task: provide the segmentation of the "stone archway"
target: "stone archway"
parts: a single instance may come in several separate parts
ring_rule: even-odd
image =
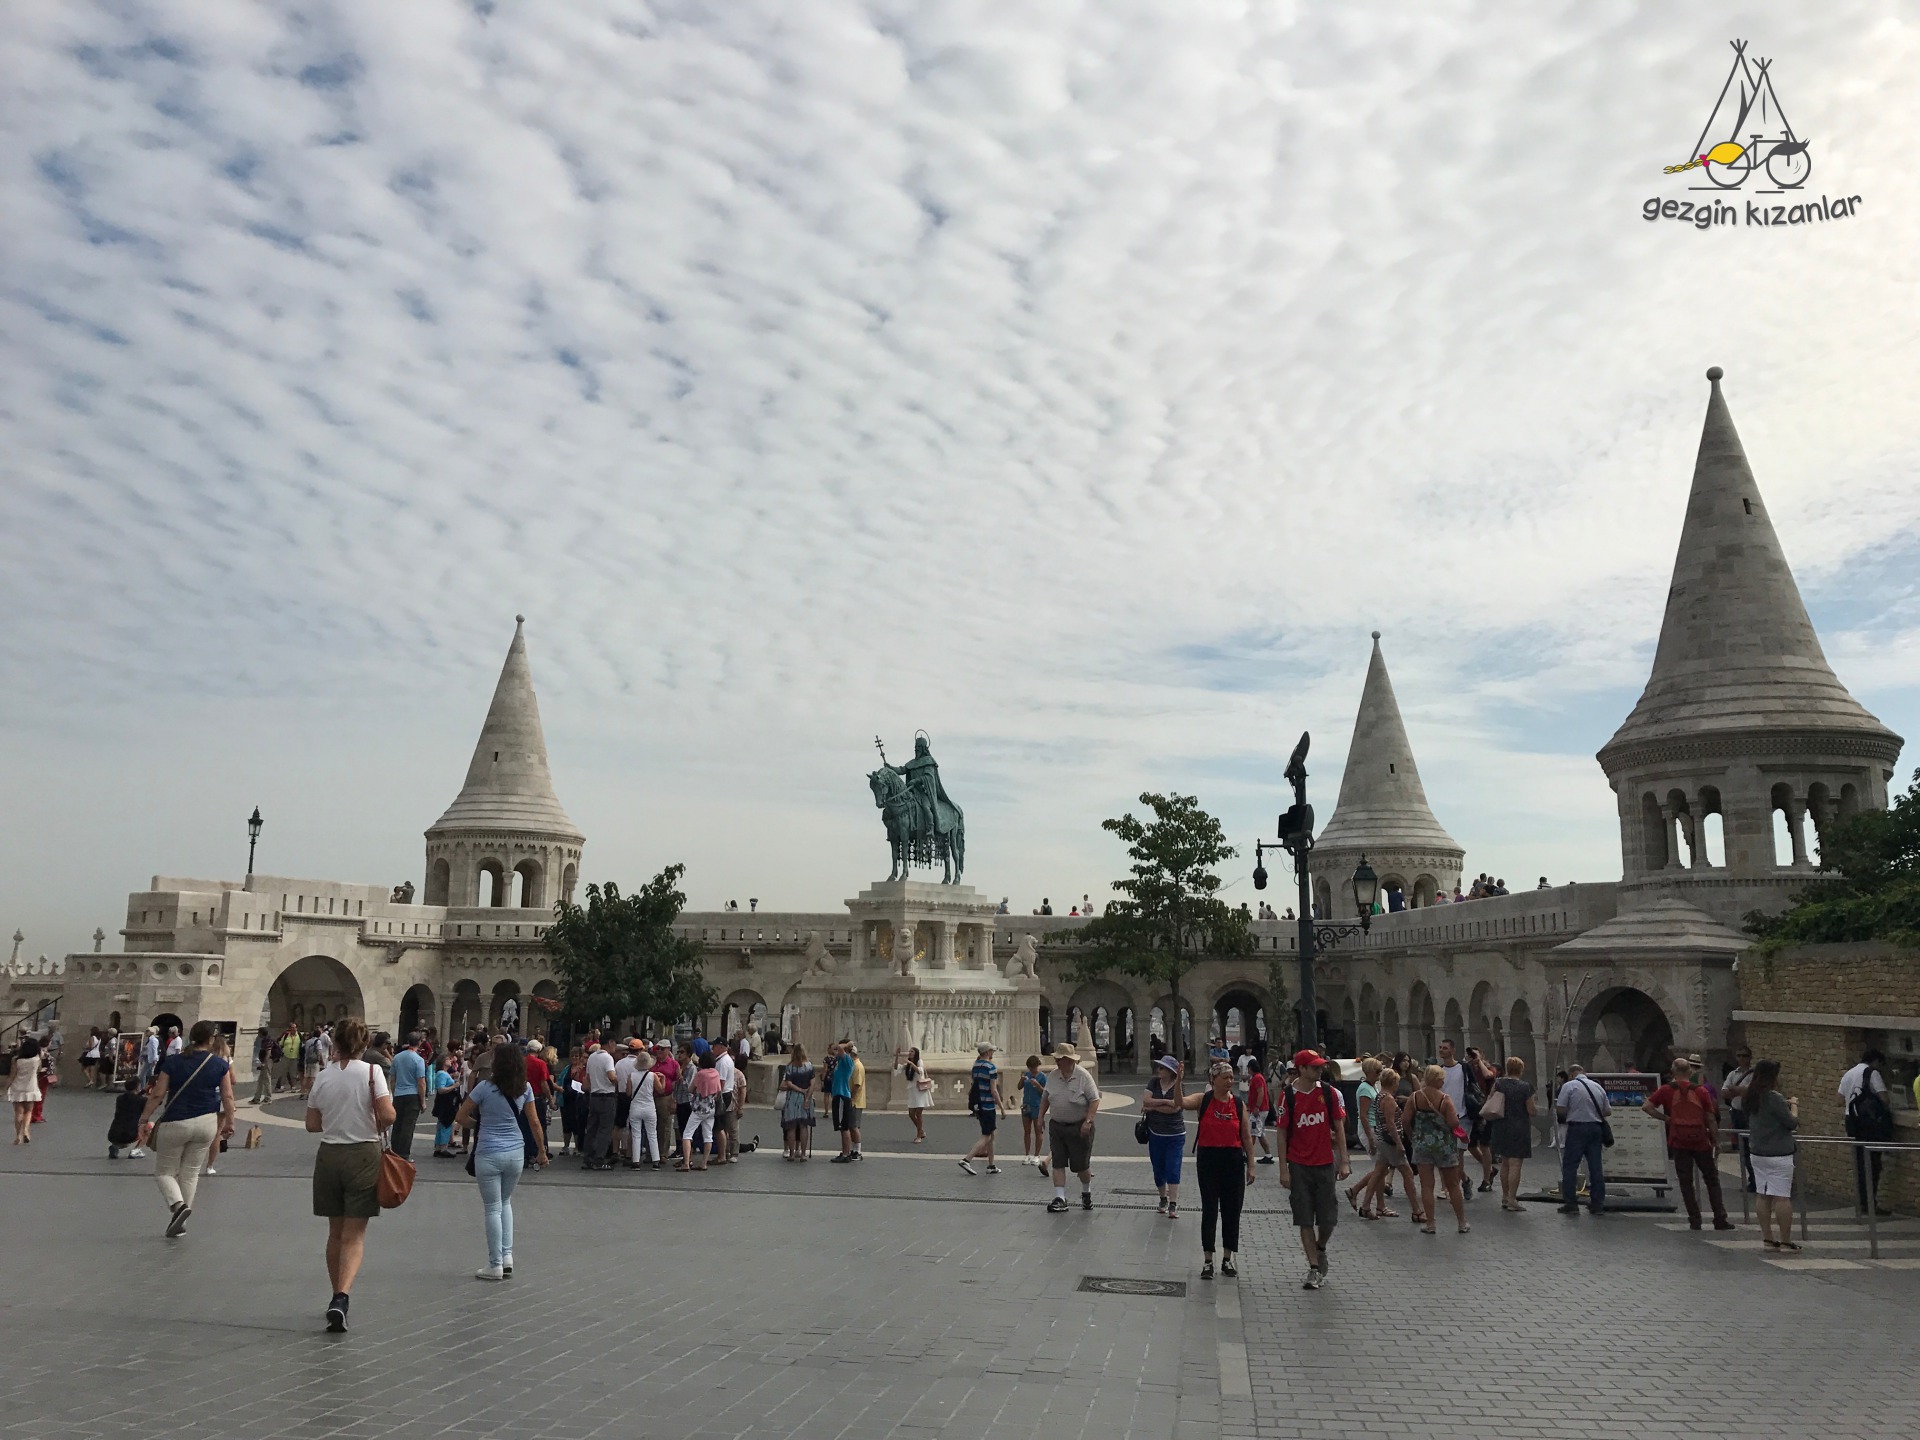
[[[740,989],[730,994],[723,1003],[720,1012],[722,1038],[730,1040],[742,1030],[755,1031],[763,1030],[767,1022],[769,1013],[767,1002],[759,992],[749,989]]]
[[[473,1029],[482,1024],[484,1016],[482,995],[478,982],[471,979],[464,979],[456,983],[450,1010],[448,1043],[464,1041]]]
[[[333,957],[315,954],[298,959],[281,971],[267,990],[267,1003],[273,1029],[282,1029],[298,1010],[307,1029],[325,1019],[329,1024],[347,1015],[365,1015],[365,1003],[361,985],[347,966]]]
[[[1086,981],[1072,993],[1065,1012],[1071,1019],[1072,1029],[1068,1035],[1054,1035],[1055,1041],[1065,1038],[1079,1044],[1081,1017],[1085,1018],[1093,1036],[1100,1069],[1133,1068],[1132,1054],[1121,1054],[1120,1046],[1123,1038],[1131,1040],[1133,1001],[1122,986],[1109,978]]]
[[[416,983],[407,990],[402,998],[396,1035],[400,1039],[417,1032],[422,1032],[436,1023],[436,1000],[432,989],[424,983]]]
[[[489,1030],[497,1032],[507,1028],[507,1018],[511,1015],[513,1023],[511,1028],[517,1034],[524,1025],[524,1002],[519,984],[511,979],[502,979],[495,984],[489,1000],[487,1022]],[[513,1007],[510,1013],[507,1008],[510,1001]]]
[[[1589,1069],[1601,1072],[1630,1069],[1656,1074],[1665,1072],[1674,1054],[1674,1032],[1670,1018],[1655,999],[1644,991],[1622,985],[1601,990],[1582,1010],[1576,1031],[1576,1058]]]

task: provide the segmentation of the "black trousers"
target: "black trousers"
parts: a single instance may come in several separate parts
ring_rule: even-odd
[[[1727,1218],[1716,1157],[1710,1151],[1669,1150],[1690,1224],[1698,1226],[1703,1220],[1695,1183],[1696,1174],[1705,1186],[1714,1218],[1717,1223],[1724,1223]]]
[[[1857,1193],[1859,1209],[1864,1213],[1870,1203],[1877,1203],[1881,1178],[1884,1155],[1879,1151],[1869,1151],[1857,1146],[1853,1150]],[[1875,1199],[1870,1201],[1868,1178],[1870,1165],[1871,1180]]]
[[[602,1094],[589,1094],[587,1104],[586,1129],[584,1144],[587,1161],[598,1164],[606,1162],[613,1135],[617,1096],[611,1092]]]
[[[424,1103],[417,1094],[394,1096],[395,1119],[390,1136],[391,1148],[404,1159],[409,1159],[416,1126]]]
[[[1222,1248],[1228,1252],[1238,1252],[1240,1223],[1245,1191],[1246,1155],[1239,1147],[1201,1147],[1195,1152],[1196,1171],[1202,1203],[1201,1234],[1203,1253],[1213,1254],[1217,1218],[1221,1232]]]

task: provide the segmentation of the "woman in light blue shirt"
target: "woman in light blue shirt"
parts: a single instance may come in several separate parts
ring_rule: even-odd
[[[528,1080],[524,1053],[518,1045],[504,1044],[493,1047],[491,1077],[476,1083],[455,1119],[456,1128],[477,1124],[477,1135],[469,1168],[477,1180],[483,1204],[489,1263],[475,1273],[478,1279],[498,1282],[513,1274],[513,1220],[511,1197],[525,1164],[525,1143],[519,1123],[523,1110],[541,1164],[548,1162],[545,1138],[533,1105],[534,1097]]]

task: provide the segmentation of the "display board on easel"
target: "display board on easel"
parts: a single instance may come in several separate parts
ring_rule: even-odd
[[[1647,1184],[1665,1190],[1669,1184],[1669,1167],[1664,1124],[1640,1108],[1662,1082],[1661,1076],[1636,1072],[1620,1073],[1590,1073],[1585,1077],[1604,1087],[1613,1110],[1609,1118],[1616,1143],[1605,1152],[1604,1165],[1608,1184]]]

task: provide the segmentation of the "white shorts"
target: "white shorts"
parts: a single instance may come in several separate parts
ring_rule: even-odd
[[[1253,1113],[1249,1111],[1248,1120],[1251,1137],[1257,1140],[1263,1136],[1266,1124],[1264,1113]]]
[[[1792,1196],[1795,1156],[1782,1156],[1749,1155],[1757,1195],[1786,1198]]]

